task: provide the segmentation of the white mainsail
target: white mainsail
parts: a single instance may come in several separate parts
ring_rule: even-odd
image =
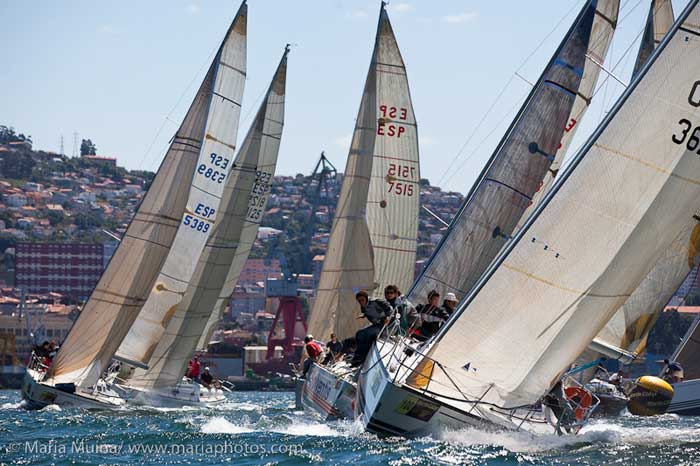
[[[207,125],[212,126],[217,117],[211,111],[221,108],[218,102],[221,82],[217,80],[224,45],[222,45],[180,127],[175,135],[150,187],[129,226],[120,244],[57,355],[49,375],[53,383],[72,383],[87,388],[95,383],[109,363],[150,295],[170,250],[188,206],[188,191],[181,188],[191,184],[199,165],[199,157],[206,138]],[[239,12],[245,13],[245,1]]]
[[[185,292],[194,271],[196,259],[201,253],[217,216],[226,178],[232,168],[246,72],[247,5],[244,1],[239,9],[215,59],[214,86],[206,124],[205,137],[190,188],[186,209],[169,253],[147,300],[115,355],[117,359],[136,365],[147,364]]]
[[[617,19],[619,0],[588,1],[532,90],[528,98],[493,154],[410,292],[409,297],[414,302],[425,298],[430,290],[435,289],[441,293],[454,292],[459,300],[466,295],[514,231],[519,221],[532,203],[537,190],[546,182],[551,182],[548,173],[554,160],[558,165],[577,125],[572,116],[584,113],[599,71],[586,56],[603,56],[608,47]]]
[[[619,357],[615,353],[617,348],[632,354],[639,354],[644,351],[648,335],[665,305],[693,267],[697,266],[699,249],[698,221],[692,217],[684,225],[681,231],[649,274],[619,310],[595,338],[596,344],[601,344],[609,351],[608,355]],[[652,0],[646,25],[634,70],[634,76],[640,71],[656,47],[673,25],[673,15],[672,2],[668,0]],[[596,360],[603,355],[591,349],[587,349],[578,359],[579,364]]]
[[[179,304],[149,362],[149,370],[137,369],[129,382],[131,386],[144,389],[173,387],[180,381],[212,314],[221,315],[229,300],[254,241],[263,215],[276,165],[284,120],[285,91],[288,48],[286,48],[264,100],[234,162],[225,186],[217,218],[205,247],[198,261],[192,278],[183,299]]]
[[[648,62],[588,142],[562,174],[528,221],[505,247],[457,311],[439,333],[428,354],[446,370],[435,370],[429,389],[447,403],[465,396],[506,408],[534,404],[553,387],[561,375],[645,278],[695,213],[700,192],[700,81],[697,73],[700,68],[700,8],[697,0],[692,1]]]
[[[341,339],[353,336],[358,329],[367,323],[362,319],[357,319],[359,308],[354,296],[357,291],[364,290],[374,296],[383,296],[383,287],[392,284],[405,291],[413,280],[417,238],[420,180],[417,127],[404,63],[385,8],[382,3],[372,59],[369,69],[346,166],[344,178],[314,304],[309,316],[308,331],[320,338],[326,338],[334,331]]]

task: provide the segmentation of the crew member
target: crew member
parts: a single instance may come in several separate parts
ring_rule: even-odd
[[[356,299],[361,308],[361,315],[357,319],[365,318],[370,321],[370,325],[358,331],[355,336],[357,347],[350,364],[355,367],[362,365],[368,354],[372,346],[385,324],[389,323],[393,315],[394,311],[390,304],[384,300],[378,299],[370,300],[367,292],[363,291],[359,291],[356,295]]]
[[[210,368],[209,367],[205,367],[203,372],[200,377],[200,383],[205,387],[209,388],[211,385],[214,379],[210,372]]]
[[[679,362],[674,361],[670,361],[667,359],[663,359],[666,366],[663,378],[670,383],[677,383],[681,382],[684,378],[684,372],[682,367]]]
[[[418,311],[420,314],[421,323],[420,330],[420,334],[422,337],[429,338],[437,332],[445,318],[444,311],[439,305],[440,295],[436,290],[431,290],[428,295],[428,303],[419,306]]]
[[[393,285],[388,285],[384,291],[385,300],[390,304],[394,311],[400,315],[400,326],[405,333],[410,328],[412,328],[418,319],[418,313],[411,303],[402,295],[397,286]]]
[[[304,339],[307,356],[306,360],[304,361],[303,368],[302,377],[305,378],[307,373],[311,367],[313,363],[318,361],[323,354],[323,348],[319,344],[314,341],[313,335],[309,334]]]
[[[330,341],[326,342],[327,353],[326,357],[323,362],[325,364],[332,362],[334,362],[336,358],[342,354],[343,345],[338,339],[336,333],[331,333],[330,337]]]

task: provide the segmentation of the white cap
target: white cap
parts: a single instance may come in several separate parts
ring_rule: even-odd
[[[205,371],[209,371],[211,369],[209,367],[205,367],[204,369]]]
[[[444,299],[446,301],[451,301],[456,302],[458,301],[455,295],[456,294],[449,292],[451,293],[447,293]]]

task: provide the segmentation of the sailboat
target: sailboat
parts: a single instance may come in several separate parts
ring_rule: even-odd
[[[537,82],[480,175],[408,294],[408,298],[413,302],[424,301],[431,290],[437,290],[442,296],[451,291],[460,300],[466,295],[505,243],[529,215],[549,189],[592,98],[602,62],[607,52],[617,23],[619,0],[602,0],[595,2],[587,2]]]
[[[680,363],[684,371],[684,379],[680,382],[672,384],[673,390],[673,397],[669,406],[666,412],[682,415],[696,416],[700,414],[700,367],[698,355],[700,355],[700,314],[693,321],[680,344],[672,356],[671,360]]]
[[[354,294],[363,289],[372,297],[383,297],[384,286],[395,285],[401,290],[409,287],[413,279],[417,240],[420,181],[417,129],[405,67],[386,9],[386,4],[382,1],[373,52],[350,149],[343,182],[314,304],[308,319],[308,331],[318,338],[328,338],[334,332],[340,341],[352,337],[367,322],[356,318],[360,312]],[[354,386],[353,371],[343,360],[332,367],[313,364],[302,387],[302,404],[325,417],[345,417],[353,415]]]
[[[691,1],[660,45],[588,141],[572,159],[528,219],[503,248],[434,339],[421,349],[407,348],[403,340],[378,340],[359,377],[358,408],[363,424],[371,430],[392,434],[413,435],[444,427],[487,426],[536,432],[577,432],[597,402],[588,391],[560,380],[572,361],[580,354],[644,279],[696,211],[700,187],[700,140],[692,136],[694,127],[700,123],[700,84],[694,71],[700,69],[700,8],[697,0]]]
[[[214,404],[224,400],[224,394],[221,390],[210,388],[205,389],[196,382],[183,382],[182,378],[202,336],[210,331],[210,322],[221,317],[232,293],[255,240],[262,219],[276,166],[284,121],[284,113],[288,47],[286,47],[270,85],[238,154],[232,162],[232,168],[225,185],[217,217],[182,299],[178,304],[148,363],[148,368],[137,368],[122,388],[128,391],[130,404],[144,404],[152,406],[176,407],[186,405]]]
[[[601,399],[601,405],[595,414],[610,415],[617,414],[627,406],[627,397],[624,392],[606,381],[593,378],[599,363],[606,359],[618,360],[624,364],[629,363],[645,351],[648,336],[656,321],[674,292],[681,284],[690,271],[697,265],[700,243],[698,219],[694,217],[688,220],[679,234],[649,274],[641,283],[576,361],[578,367],[573,371],[581,373],[579,381],[589,383],[589,387]],[[671,0],[652,0],[633,73],[633,77],[639,73],[655,48],[671,28],[674,20]]]
[[[179,244],[181,236],[204,234],[211,228],[215,215],[214,209],[205,210],[206,204],[216,197],[215,190],[226,178],[231,167],[223,163],[236,134],[244,81],[247,6],[243,1],[180,127],[176,133],[152,183],[106,269],[60,349],[51,367],[46,367],[35,357],[30,362],[21,392],[29,408],[40,408],[49,404],[94,408],[120,407],[125,403],[123,393],[102,379],[119,347],[154,290],[161,290],[158,280],[160,272],[167,263],[173,245]],[[203,191],[196,204],[191,204],[190,191],[183,186]]]

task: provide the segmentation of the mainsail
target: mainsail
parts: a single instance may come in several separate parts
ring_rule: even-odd
[[[131,386],[147,389],[173,387],[180,381],[212,314],[219,316],[228,303],[256,236],[263,215],[276,165],[283,126],[288,49],[286,49],[261,106],[235,160],[225,186],[216,221],[195,269],[192,279],[150,361],[148,370],[137,369],[130,382]]]
[[[385,8],[382,3],[374,48],[345,170],[343,183],[331,231],[329,243],[313,307],[309,316],[308,330],[319,338],[326,338],[333,331],[342,339],[352,336],[365,323],[364,319],[357,319],[359,308],[354,296],[357,291],[364,290],[375,296],[382,295],[384,286],[392,284],[403,290],[407,289],[413,279],[417,237],[420,181],[417,129],[404,63]]]
[[[586,3],[487,164],[409,294],[409,299],[416,301],[424,298],[431,289],[455,293],[459,299],[465,296],[514,231],[518,222],[531,204],[538,189],[542,186],[553,161],[559,164],[565,150],[571,140],[567,132],[573,133],[578,117],[571,119],[586,109],[598,72],[587,59],[586,54],[592,49],[592,56],[603,56],[608,47],[612,31],[616,23],[619,4],[618,0],[593,0]],[[583,94],[578,90],[583,82]]]
[[[196,169],[190,188],[186,209],[169,253],[147,300],[116,354],[117,359],[136,365],[147,364],[185,292],[194,271],[196,259],[201,253],[216,219],[225,180],[232,167],[246,71],[246,37],[247,7],[244,1],[235,17],[215,61],[215,74],[213,94],[209,108],[204,141],[200,151]]]
[[[469,397],[506,408],[534,404],[549,390],[573,361],[646,277],[696,211],[700,190],[700,128],[700,81],[696,72],[700,67],[700,9],[696,0],[690,3],[667,36],[603,122],[562,174],[525,224],[503,250],[438,335],[428,354],[446,370],[435,370],[429,389],[444,399]]]
[[[595,339],[596,346],[602,345],[608,357],[622,357],[614,352],[619,349],[630,353],[642,353],[646,346],[647,337],[663,308],[691,270],[697,265],[700,242],[698,222],[694,217],[685,222],[681,231],[656,264],[650,273],[598,335]],[[673,13],[671,0],[653,0],[634,69],[634,76],[641,70],[655,48],[673,25]],[[590,362],[604,355],[591,349],[586,350],[577,360],[581,363]]]
[[[215,126],[218,131],[222,127],[215,121],[222,108],[220,101],[226,99],[230,86],[220,80],[220,68],[239,61],[233,59],[243,46],[233,44],[245,39],[245,2],[237,15],[238,26],[232,28],[224,41],[179,129],[176,133],[151,185],[105,271],[59,351],[50,373],[54,383],[72,383],[85,387],[93,385],[108,365],[150,295],[175,239],[182,219],[187,217],[188,190],[183,190],[182,186],[189,186],[199,168],[199,156],[202,148],[209,140],[207,130]],[[212,176],[216,170],[204,171]]]

